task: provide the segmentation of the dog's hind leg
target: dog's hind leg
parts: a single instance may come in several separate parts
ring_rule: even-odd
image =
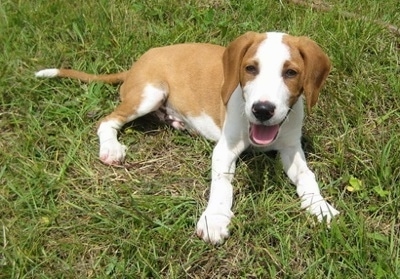
[[[155,111],[164,103],[167,96],[167,91],[149,84],[143,87],[139,88],[135,86],[130,88],[124,87],[125,83],[121,88],[122,101],[112,113],[100,121],[97,132],[100,143],[100,147],[99,156],[101,161],[106,164],[120,164],[124,161],[125,157],[126,146],[121,144],[118,140],[117,137],[118,130],[125,124],[135,119],[151,112]]]

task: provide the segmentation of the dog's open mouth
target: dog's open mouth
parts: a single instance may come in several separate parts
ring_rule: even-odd
[[[254,144],[259,145],[263,145],[263,146],[271,144],[276,138],[278,134],[280,126],[280,125],[276,124],[278,125],[266,126],[266,125],[250,123],[249,136],[250,139]]]

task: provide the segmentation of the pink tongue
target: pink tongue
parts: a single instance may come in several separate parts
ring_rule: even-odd
[[[250,137],[253,142],[259,145],[267,145],[271,143],[275,138],[279,130],[279,125],[267,126],[263,125],[251,124],[250,133]]]

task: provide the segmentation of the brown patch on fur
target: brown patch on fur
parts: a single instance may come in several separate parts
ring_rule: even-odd
[[[240,81],[243,85],[246,80],[251,79],[251,77],[245,74],[244,65],[250,61],[254,56],[257,50],[259,45],[262,41],[266,39],[266,33],[262,34],[253,32],[249,32],[239,37],[229,44],[225,51],[223,55],[223,61],[224,79],[221,92],[222,100],[225,105],[227,104],[233,92],[236,88]]]
[[[300,96],[303,92],[304,69],[304,62],[302,58],[295,54],[291,50],[291,60],[286,61],[283,66],[282,72],[282,76],[286,85],[289,89],[290,94],[289,103],[289,107],[292,107],[297,101]],[[299,73],[294,77],[285,77],[285,72],[291,69]]]
[[[306,37],[296,37],[288,35],[283,36],[283,42],[289,46],[291,56],[291,60],[286,62],[284,66],[284,75],[285,69],[292,68],[298,72],[298,76],[295,78],[286,78],[285,81],[293,95],[293,99],[297,98],[298,90],[292,90],[300,87],[306,97],[307,111],[310,112],[312,107],[315,105],[318,99],[319,93],[331,69],[331,63],[328,57],[320,47],[312,40]]]
[[[220,101],[220,97],[222,74],[222,56],[225,48],[220,46],[208,44],[183,44],[151,49],[147,52],[136,62],[128,73],[128,77],[122,87],[120,92],[122,101],[127,101],[141,95],[145,86],[150,84],[161,89],[166,92],[167,100],[166,104],[171,107],[180,114],[192,116],[198,116],[205,112],[212,117],[217,125],[221,128],[223,122],[221,110],[225,110]],[[141,101],[132,100],[135,104]]]

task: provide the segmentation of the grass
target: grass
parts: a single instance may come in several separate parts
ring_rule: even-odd
[[[378,19],[399,27],[400,17],[397,1],[329,1],[333,9],[323,12],[287,1],[262,1],[258,0],[172,1],[14,1],[2,0],[0,4],[0,215],[0,278],[400,278],[400,268],[400,186],[399,132],[400,128],[399,37],[372,20]],[[224,45],[248,30],[258,31],[279,30],[296,35],[307,35],[317,41],[331,57],[334,67],[316,109],[306,118],[304,132],[309,166],[316,174],[323,193],[342,212],[329,229],[299,209],[299,200],[275,157],[262,154],[246,155],[239,161],[235,183],[234,219],[231,228],[232,235],[222,246],[212,247],[194,236],[194,227],[208,196],[210,161],[213,143],[157,124],[150,117],[137,121],[122,131],[121,139],[129,148],[126,168],[103,166],[97,158],[98,144],[95,129],[96,121],[111,112],[118,100],[116,87],[100,84],[85,84],[68,80],[38,80],[33,77],[34,71],[48,67],[69,67],[97,73],[121,71],[129,68],[132,62],[150,47],[186,42],[210,42]],[[348,17],[345,13],[353,13],[361,17]]]

